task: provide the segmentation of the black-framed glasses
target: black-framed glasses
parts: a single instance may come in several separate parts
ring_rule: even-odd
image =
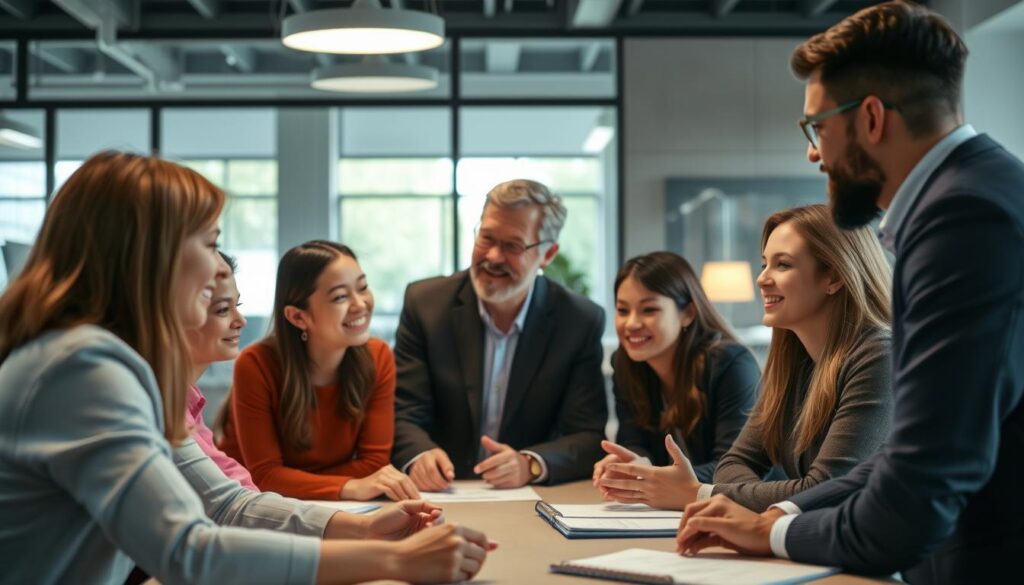
[[[799,124],[806,138],[814,149],[818,151],[818,124],[828,118],[845,112],[853,109],[861,105],[869,96],[862,97],[842,104],[835,108],[801,119]],[[887,109],[897,109],[897,105],[883,101],[883,107]]]
[[[481,232],[479,226],[474,228],[475,246],[481,249],[488,250],[498,245],[502,253],[509,256],[519,256],[531,249],[547,243],[554,243],[554,240],[541,240],[532,244],[525,244],[520,242],[501,240],[486,232]]]

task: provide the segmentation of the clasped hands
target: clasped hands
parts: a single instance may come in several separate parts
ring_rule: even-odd
[[[660,467],[652,465],[649,459],[611,441],[602,441],[601,446],[608,454],[594,465],[593,483],[602,493],[605,500],[623,503],[643,503],[655,508],[681,510],[688,504],[695,501],[700,484],[689,461],[670,435],[665,436],[665,446],[673,461],[673,465]]]

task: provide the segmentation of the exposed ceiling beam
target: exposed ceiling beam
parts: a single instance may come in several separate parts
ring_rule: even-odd
[[[288,0],[289,4],[295,12],[304,12],[308,11],[312,9],[312,0]]]
[[[72,48],[56,47],[47,47],[42,43],[37,43],[33,45],[32,53],[41,60],[65,73],[71,74],[85,71],[86,61],[86,54],[81,50]]]
[[[600,42],[591,42],[580,49],[580,72],[588,72],[592,71],[600,54],[601,46]]]
[[[42,0],[0,0],[0,8],[2,8],[12,15],[20,19],[28,19],[34,17]]]
[[[631,16],[637,14],[643,6],[644,0],[630,0],[630,3],[627,8],[627,13]]]
[[[717,18],[723,17],[730,13],[736,6],[740,0],[711,0],[710,7],[711,13]]]
[[[130,0],[52,0],[56,5],[84,25],[93,29],[99,29],[101,25],[112,24],[117,28],[129,26],[134,22],[134,3]]]
[[[486,18],[491,19],[495,16],[496,12],[497,4],[497,0],[483,0],[483,13]]]
[[[519,69],[519,63],[521,52],[521,44],[513,41],[492,41],[487,42],[485,46],[485,71],[492,73],[516,73]]]
[[[180,84],[183,72],[183,57],[180,50],[168,48],[150,43],[132,43],[135,56],[143,61],[155,74],[158,80],[166,84]]]
[[[222,4],[221,0],[188,0],[189,4],[202,16],[207,19],[212,19],[216,18],[220,15],[222,8]]]
[[[621,6],[622,0],[573,0],[570,4],[570,9],[572,9],[571,28],[606,28],[613,22]]]
[[[230,65],[245,73],[252,73],[255,68],[257,55],[255,49],[245,46],[240,46],[237,44],[231,44],[225,43],[220,47],[229,65]]]
[[[800,7],[802,14],[806,17],[811,18],[819,16],[827,12],[836,1],[837,0],[800,0]]]

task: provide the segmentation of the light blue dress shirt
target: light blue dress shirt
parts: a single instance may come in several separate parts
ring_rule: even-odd
[[[320,538],[334,510],[307,505],[275,494],[250,492],[226,477],[190,438],[174,450],[163,436],[162,400],[149,364],[119,338],[102,328],[85,325],[43,335],[17,348],[0,365],[0,555],[4,560],[0,583],[106,583],[121,585],[135,563],[166,585],[181,583],[313,583],[319,562]]]
[[[920,195],[926,182],[953,151],[959,146],[978,134],[971,125],[965,124],[948,134],[932,147],[910,172],[897,191],[879,226],[879,238],[882,245],[891,253],[895,253],[895,241],[898,233],[904,222],[909,211]]]

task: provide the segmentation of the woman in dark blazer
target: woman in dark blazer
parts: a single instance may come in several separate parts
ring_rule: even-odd
[[[601,444],[608,455],[594,466],[593,482],[608,499],[623,502],[643,502],[659,508],[681,508],[697,495],[685,493],[683,478],[692,473],[702,482],[711,480],[719,458],[730,449],[755,403],[760,373],[752,354],[736,340],[707,297],[688,261],[671,252],[656,252],[628,260],[616,277],[616,329],[621,345],[612,357],[614,388],[619,426],[616,443],[605,441]],[[644,466],[649,475],[642,484],[636,481],[637,475],[615,472],[618,463]]]

